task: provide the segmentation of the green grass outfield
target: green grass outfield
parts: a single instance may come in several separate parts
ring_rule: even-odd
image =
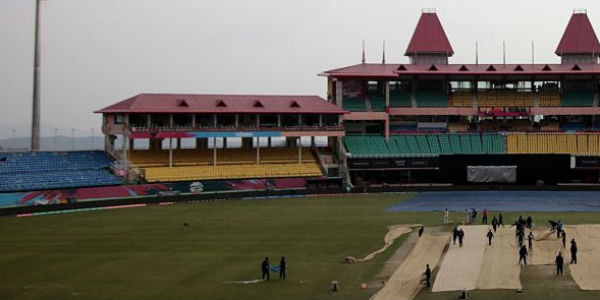
[[[350,265],[341,263],[345,256],[362,256],[381,247],[386,225],[421,223],[428,225],[442,225],[441,212],[421,213],[389,213],[384,209],[407,198],[412,194],[376,194],[371,195],[325,196],[321,197],[208,202],[100,211],[93,211],[24,218],[0,217],[0,298],[5,299],[321,299],[368,299],[377,289],[359,289],[360,283],[371,281],[402,242],[404,238],[370,262]],[[535,276],[534,284],[524,283],[525,292],[521,294],[507,291],[473,292],[473,298],[586,298],[600,298],[600,292],[580,292],[574,284],[556,284],[552,278],[536,278],[540,272],[525,272],[524,276]],[[278,263],[280,256],[286,256],[288,263],[288,279],[280,282],[276,273],[271,273],[271,282],[245,285],[222,283],[260,278],[260,262],[268,255],[274,265]],[[532,213],[534,219],[560,218],[565,224],[600,223],[600,213]],[[456,293],[424,293],[417,298],[428,299],[455,299]],[[331,296],[327,293],[331,279],[341,283],[341,291]],[[516,218],[517,214],[505,213],[505,220]],[[182,225],[189,222],[191,229]],[[457,219],[463,215],[455,213]]]

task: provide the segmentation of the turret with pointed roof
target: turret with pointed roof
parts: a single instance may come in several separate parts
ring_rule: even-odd
[[[557,55],[561,56],[561,63],[565,64],[580,63],[598,63],[598,58],[600,55],[600,44],[585,10],[580,10],[578,11],[574,11],[555,52]]]
[[[406,51],[405,55],[410,57],[412,64],[448,64],[448,57],[452,56],[454,52],[438,17],[434,9],[424,9],[416,27]]]

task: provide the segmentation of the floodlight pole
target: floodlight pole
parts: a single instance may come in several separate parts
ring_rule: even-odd
[[[40,147],[40,77],[40,12],[41,0],[36,0],[35,24],[34,57],[33,100],[32,104],[31,149],[33,151],[38,151]]]

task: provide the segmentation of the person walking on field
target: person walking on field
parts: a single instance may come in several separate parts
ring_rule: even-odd
[[[285,280],[286,278],[286,262],[285,257],[281,257],[280,263],[280,267],[279,278]]]
[[[487,234],[488,241],[488,245],[492,246],[491,245],[492,240],[494,237],[494,236],[491,229],[490,229]]]
[[[447,207],[444,212],[444,223],[445,225],[449,223],[449,211]]]
[[[492,226],[495,233],[498,225],[498,221],[496,217],[497,216],[494,216],[491,222],[492,224]]]
[[[466,225],[470,223],[470,214],[468,210],[469,209],[465,209],[465,213],[464,211],[465,217],[464,224]]]
[[[557,276],[559,275],[563,275],[563,263],[564,261],[561,252],[559,252],[555,259],[555,262],[557,270]]]
[[[570,264],[577,264],[577,252],[578,250],[577,245],[574,239],[571,240],[571,245],[570,249],[571,253],[571,260]]]
[[[530,216],[528,216],[526,220],[526,225],[528,229],[532,229],[533,223],[532,217]]]
[[[528,254],[527,248],[523,245],[522,245],[519,251],[519,263],[520,265],[522,260],[523,261],[524,265],[528,265],[527,264],[526,258]]]
[[[499,213],[498,222],[498,226],[501,225],[502,225],[503,228],[504,226],[502,213]]]
[[[520,229],[517,234],[518,238],[519,247],[520,246],[524,245],[523,244],[524,238],[524,230],[522,229]]]
[[[419,239],[423,234],[424,232],[424,226],[421,226],[418,232]]]
[[[566,248],[566,232],[563,230],[561,234],[562,240],[562,242],[563,248],[567,249]]]
[[[462,247],[463,246],[464,232],[461,227],[461,229],[459,229],[458,233],[459,247]]]
[[[425,275],[426,283],[426,287],[429,289],[431,285],[430,281],[431,279],[431,270],[429,266],[429,264],[426,265],[426,270],[424,274]]]
[[[532,250],[532,246],[534,238],[534,236],[532,232],[531,230],[528,236],[528,246],[530,253]]]
[[[560,238],[560,235],[562,231],[563,226],[561,221],[559,220],[557,224],[557,239]]]
[[[266,280],[269,281],[270,279],[269,273],[269,269],[270,265],[268,257],[267,258],[266,256],[261,265],[262,274],[262,278],[264,281],[266,276]]]
[[[453,243],[455,246],[457,238],[459,233],[458,228],[459,227],[455,226],[452,233],[453,233]]]
[[[484,208],[482,214],[482,224],[488,224],[488,213],[487,209]]]

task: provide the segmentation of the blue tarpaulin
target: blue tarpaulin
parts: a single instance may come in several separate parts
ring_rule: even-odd
[[[446,207],[451,211],[458,211],[462,212],[465,208],[469,209],[474,208],[480,211],[484,208],[490,211],[566,211],[581,212],[600,211],[600,192],[592,191],[459,191],[457,192],[421,192],[414,197],[388,208],[387,211],[395,212],[400,211],[443,211]]]

